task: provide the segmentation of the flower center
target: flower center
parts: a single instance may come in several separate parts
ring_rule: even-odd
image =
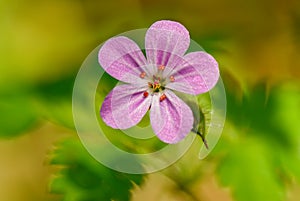
[[[161,102],[167,98],[165,94],[162,92],[165,90],[165,86],[167,82],[174,82],[175,80],[174,76],[172,74],[170,77],[166,78],[163,77],[163,71],[165,70],[165,66],[163,65],[159,65],[157,69],[157,73],[154,75],[152,77],[148,83],[149,90],[145,91],[143,94],[144,98],[148,97],[149,93],[152,95],[157,94],[161,94],[160,98],[160,102]],[[145,72],[142,72],[140,75],[141,78],[145,78],[146,74]]]
[[[159,77],[155,76],[153,76],[153,82],[148,82],[148,84],[149,88],[152,93],[162,92],[165,89],[164,84],[164,80]]]

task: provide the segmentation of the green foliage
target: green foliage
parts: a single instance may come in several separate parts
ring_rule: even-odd
[[[252,88],[248,94],[244,92],[241,98],[238,98],[236,94],[232,93],[232,89],[227,90],[227,95],[228,117],[232,120],[236,127],[243,129],[252,129],[256,132],[251,132],[252,135],[256,135],[260,138],[264,138],[262,140],[274,143],[279,146],[288,147],[291,145],[291,141],[288,137],[283,129],[279,125],[274,123],[273,118],[276,112],[276,107],[279,106],[275,104],[276,96],[276,89],[268,89],[267,84],[265,83],[260,83]],[[239,134],[249,136],[250,133],[242,132]],[[260,134],[262,131],[263,135]]]
[[[33,87],[29,85],[25,85],[22,87],[15,87],[11,86],[6,89],[0,89],[0,115],[1,113],[0,122],[0,137],[11,138],[23,134],[34,127],[43,118],[68,128],[74,128],[72,114],[72,90],[75,77],[73,74],[69,76],[39,84],[38,86]]]
[[[114,171],[104,166],[91,157],[87,151],[84,148],[79,140],[72,139],[68,139],[59,144],[57,149],[55,150],[53,158],[51,162],[54,165],[59,165],[63,167],[59,174],[54,179],[51,185],[51,191],[54,193],[63,194],[63,201],[108,201],[112,200],[119,201],[125,201],[130,199],[130,191],[134,186],[135,184],[140,185],[143,181],[143,175],[138,175],[126,174]]]
[[[34,88],[36,104],[38,110],[44,118],[62,126],[73,129],[74,125],[72,115],[72,93],[73,85],[75,78],[75,74],[71,74],[66,77],[64,77],[46,82],[40,84]]]
[[[285,147],[278,155],[278,159],[285,171],[289,178],[295,178],[300,182],[300,156],[299,152],[300,142],[300,129],[299,125],[300,103],[300,96],[299,89],[297,85],[288,84],[286,85],[280,86],[276,92],[276,98],[277,96],[276,103],[277,107],[276,108],[276,113],[273,119],[276,124],[286,131],[285,133],[291,141],[291,147]]]
[[[10,138],[11,137],[17,136],[32,128],[36,124],[38,119],[38,115],[33,104],[31,100],[31,92],[25,89],[13,89],[10,91],[0,91],[0,115],[1,113],[0,120],[0,137]]]
[[[218,172],[222,184],[230,186],[233,192],[233,196],[239,201],[264,201],[268,200],[277,201],[283,200],[284,191],[284,187],[279,182],[279,176],[276,171],[276,167],[273,166],[272,161],[272,157],[265,148],[261,145],[259,141],[249,140],[244,141],[246,142],[240,142],[236,145],[230,148],[228,155],[224,159],[220,161],[220,166]]]
[[[229,119],[232,124],[227,126],[224,132],[225,137],[220,143],[223,154],[222,159],[219,163],[217,172],[223,185],[230,186],[233,192],[234,197],[239,201],[250,201],[255,200],[259,201],[270,200],[285,200],[285,183],[291,182],[295,175],[300,182],[299,172],[300,162],[297,151],[300,141],[299,130],[297,126],[299,110],[297,106],[300,102],[299,89],[287,92],[285,88],[283,91],[282,87],[275,87],[269,90],[265,84],[259,84],[251,90],[247,96],[243,93],[242,98],[238,98],[237,93],[233,93],[232,89],[227,90],[228,109],[227,111]]]

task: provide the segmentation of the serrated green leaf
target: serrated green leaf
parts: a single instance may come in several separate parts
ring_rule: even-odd
[[[54,152],[53,159],[51,160],[52,164],[65,166],[58,177],[54,179],[51,186],[52,192],[58,193],[62,193],[64,200],[81,201],[108,201],[112,200],[121,201],[125,201],[130,199],[131,190],[134,183],[140,185],[143,180],[143,175],[134,175],[117,172],[104,166],[91,157],[78,140],[72,139],[68,139],[59,144],[58,147]]]
[[[227,128],[224,134],[231,137],[222,142],[224,150],[222,152],[224,157],[219,164],[218,174],[223,185],[230,186],[233,192],[234,197],[239,201],[262,200],[284,200],[286,188],[285,183],[290,180],[300,175],[299,168],[300,162],[300,158],[298,150],[300,140],[299,139],[297,123],[299,111],[297,105],[299,105],[299,96],[294,95],[300,92],[295,90],[292,94],[285,90],[281,90],[282,87],[274,87],[269,89],[266,84],[261,83],[248,92],[250,93],[244,93],[240,96],[233,92],[232,88],[227,89],[227,93],[228,109],[227,113],[231,124],[227,124]]]
[[[277,105],[275,104],[276,96],[276,88],[269,89],[266,83],[263,82],[258,84],[251,89],[249,93],[245,93],[245,92],[238,97],[234,90],[232,88],[228,88],[226,92],[227,102],[227,116],[235,125],[241,129],[246,129],[255,130],[251,134],[256,136],[256,137],[260,138],[268,144],[273,145],[284,147],[288,147],[292,144],[292,140],[288,137],[283,129],[278,125],[274,123],[272,118],[276,113],[277,109]],[[241,135],[249,135],[246,133],[241,133]],[[264,135],[259,134],[264,132]]]

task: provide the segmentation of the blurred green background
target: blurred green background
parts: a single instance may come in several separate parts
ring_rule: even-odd
[[[293,201],[300,200],[300,26],[300,1],[294,0],[193,0],[187,1],[129,0],[125,1],[115,0],[108,1],[80,0],[0,0],[0,159],[0,201],[88,201],[123,200],[202,201],[278,201],[282,200]],[[74,128],[71,108],[72,88],[76,74],[85,58],[96,46],[115,35],[129,30],[149,27],[154,21],[168,19],[178,21],[185,25],[190,32],[191,38],[201,45],[216,58],[220,65],[221,74],[227,91],[227,118],[223,134],[218,144],[211,154],[203,161],[196,161],[199,146],[192,147],[186,155],[175,164],[165,170],[147,175],[128,175],[109,170],[93,160],[81,145]]]

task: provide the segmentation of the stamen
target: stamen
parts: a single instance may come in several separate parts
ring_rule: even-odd
[[[148,83],[149,88],[153,88],[153,84],[149,82]]]
[[[171,82],[174,82],[175,80],[174,76],[170,76],[170,78],[169,78]]]
[[[145,71],[144,73],[143,71],[140,75],[141,78],[144,78],[146,75]]]
[[[156,81],[160,81],[161,79],[161,78],[154,75],[153,74],[153,79],[156,83]]]
[[[161,102],[167,98],[165,94],[162,94],[160,97],[160,102]]]
[[[143,95],[145,98],[148,97],[149,94],[146,90],[143,94]]]
[[[165,68],[165,66],[163,65],[161,65],[157,68],[160,70],[164,70]]]

